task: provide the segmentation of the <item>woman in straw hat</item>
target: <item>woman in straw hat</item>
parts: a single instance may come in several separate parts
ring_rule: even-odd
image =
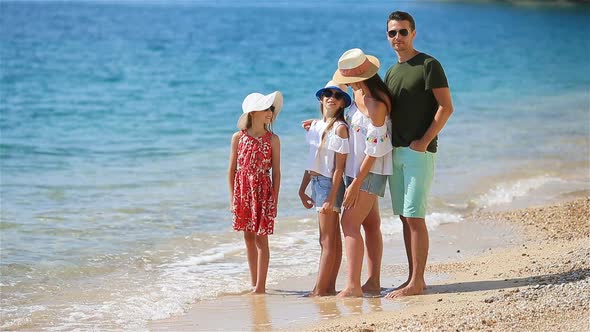
[[[350,127],[349,143],[351,148],[346,160],[345,179],[346,188],[343,205],[345,209],[341,222],[344,235],[348,270],[346,287],[337,295],[342,297],[349,296],[360,297],[365,293],[380,294],[380,274],[383,245],[380,227],[381,223],[379,211],[378,196],[383,198],[388,177],[392,172],[392,155],[390,110],[391,112],[392,98],[387,87],[378,74],[380,64],[378,58],[366,54],[359,48],[346,51],[338,60],[338,68],[333,76],[333,81],[338,84],[346,84],[354,90],[354,101],[346,113],[346,119]],[[361,287],[361,275],[365,245],[360,229],[362,225],[365,232],[368,262],[368,281]]]

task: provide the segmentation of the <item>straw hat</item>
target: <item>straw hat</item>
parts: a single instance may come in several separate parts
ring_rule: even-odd
[[[240,117],[237,123],[237,127],[241,129],[246,129],[247,121],[248,117],[247,114],[251,112],[259,111],[263,111],[268,109],[272,106],[274,106],[273,121],[275,120],[282,108],[283,102],[283,97],[280,91],[276,91],[272,93],[267,95],[259,93],[252,93],[247,96],[244,100],[242,104],[243,113]]]
[[[339,84],[346,84],[359,82],[367,79],[375,75],[378,71],[380,66],[380,62],[375,56],[367,55],[359,48],[355,48],[344,52],[338,61],[338,68],[333,76],[333,81]]]
[[[342,85],[337,84],[332,80],[328,82],[324,88],[320,89],[316,92],[316,96],[319,101],[323,92],[328,89],[335,90],[336,90],[340,92],[344,95],[345,101],[345,107],[346,107],[350,106],[351,102],[351,98],[349,94],[345,91],[347,91],[347,87],[346,86],[342,84]]]

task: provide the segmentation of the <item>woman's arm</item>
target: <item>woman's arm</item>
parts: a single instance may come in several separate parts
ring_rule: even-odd
[[[362,163],[361,162],[360,170],[356,177],[348,187],[345,192],[343,205],[345,208],[349,208],[353,207],[356,203],[360,189],[360,187],[373,165],[376,159],[376,157],[366,155]]]

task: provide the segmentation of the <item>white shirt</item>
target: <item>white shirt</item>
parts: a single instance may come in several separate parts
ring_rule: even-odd
[[[347,138],[344,139],[337,135],[336,130],[338,126],[343,125],[347,126],[344,122],[336,121],[328,133],[327,131],[323,144],[322,141],[322,135],[329,124],[322,120],[314,120],[306,134],[306,142],[310,145],[307,166],[306,170],[309,170],[323,175],[327,177],[332,178],[334,172],[335,160],[335,153],[348,154],[349,152],[349,142]]]
[[[393,170],[392,161],[391,120],[388,115],[384,123],[381,127],[377,127],[372,124],[370,118],[359,111],[357,105],[353,102],[345,114],[346,120],[350,127],[349,134],[350,153],[348,154],[346,162],[345,175],[354,178],[356,178],[360,170],[361,165],[366,155],[377,157],[371,169],[370,173],[385,175],[391,175]]]

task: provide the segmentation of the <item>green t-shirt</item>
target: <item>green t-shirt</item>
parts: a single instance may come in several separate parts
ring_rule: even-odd
[[[424,53],[420,53],[404,63],[398,63],[389,68],[385,76],[385,82],[392,94],[393,100],[391,117],[392,121],[392,143],[396,148],[401,146],[408,147],[413,140],[420,139],[431,125],[439,105],[431,89],[448,87],[447,79],[441,64],[434,58]],[[437,137],[435,137],[428,146],[427,151],[435,153],[437,149]]]

